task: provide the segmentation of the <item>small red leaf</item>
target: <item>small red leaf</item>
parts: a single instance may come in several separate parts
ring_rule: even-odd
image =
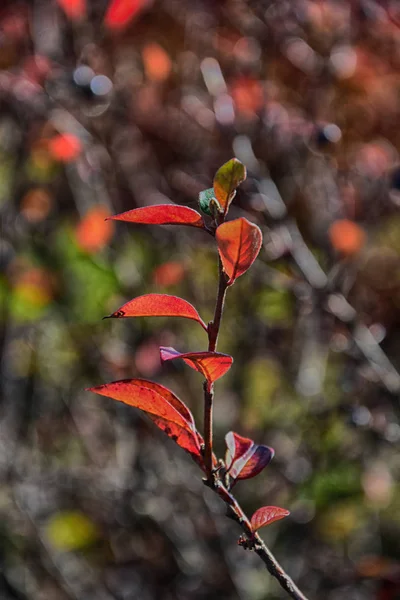
[[[225,463],[228,471],[230,470],[234,461],[239,459],[243,455],[255,444],[251,439],[243,437],[231,431],[226,434],[225,439],[227,447],[227,451],[225,459]]]
[[[109,29],[118,30],[124,27],[147,6],[152,3],[150,0],[111,0],[104,19],[105,24]]]
[[[209,383],[212,383],[224,375],[228,371],[232,364],[233,360],[231,356],[216,352],[205,352],[180,353],[172,347],[161,347],[160,349],[161,359],[163,362],[180,358],[192,368],[202,373]]]
[[[201,215],[196,211],[188,207],[169,204],[164,205],[157,205],[135,209],[109,217],[109,219],[141,224],[179,224],[193,226],[202,228],[204,225]]]
[[[227,471],[233,480],[247,479],[255,476],[263,470],[267,466],[274,456],[274,450],[268,446],[255,444],[252,440],[243,437],[233,432],[229,432],[225,438],[228,450],[227,449],[226,460]]]
[[[261,528],[285,517],[291,513],[288,510],[281,508],[273,506],[266,506],[261,508],[260,508],[255,512],[251,518],[251,526],[254,533]]]
[[[169,390],[160,384],[142,379],[128,379],[114,382],[96,387],[91,388],[87,390],[126,403],[147,413],[154,423],[180,446],[191,454],[199,465],[203,467],[203,460],[200,450],[202,439],[195,428],[193,416],[184,403]]]
[[[230,474],[231,477],[238,480],[252,478],[261,472],[271,461],[274,455],[274,450],[267,446],[255,444],[252,448],[248,450],[246,454],[236,461],[234,463],[231,469]]]
[[[260,250],[262,242],[262,236],[261,231],[258,226],[250,222],[244,218],[240,218],[235,220],[224,223],[217,228],[216,233],[216,238],[219,252],[223,265],[225,271],[229,278],[229,285],[233,284],[236,279],[248,270],[256,258]]]
[[[125,304],[115,312],[111,314],[108,318],[145,317],[143,316],[163,317],[167,316],[174,317],[181,317],[191,319],[200,323],[203,328],[207,331],[207,327],[194,307],[188,302],[181,298],[174,296],[162,294],[147,294],[133,299]]]
[[[215,176],[213,184],[215,196],[225,215],[236,193],[236,189],[246,178],[246,168],[238,159],[234,158],[223,165],[218,170]]]

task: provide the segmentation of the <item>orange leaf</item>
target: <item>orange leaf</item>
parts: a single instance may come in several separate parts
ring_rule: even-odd
[[[95,253],[102,249],[110,240],[114,231],[114,225],[105,221],[105,219],[110,212],[104,206],[93,206],[86,214],[77,226],[75,233],[76,239],[79,247],[89,253]]]
[[[271,506],[266,506],[259,509],[255,512],[251,518],[251,526],[254,533],[261,528],[285,517],[291,513],[287,510],[279,507]]]
[[[228,371],[232,364],[233,360],[231,356],[216,352],[202,352],[180,353],[172,347],[161,347],[160,349],[161,359],[163,362],[180,358],[192,368],[202,373],[209,383],[212,383],[224,375]]]
[[[262,242],[262,236],[261,231],[258,226],[250,222],[244,218],[240,218],[235,220],[224,223],[217,228],[216,233],[216,238],[219,252],[223,265],[225,271],[229,278],[229,285],[232,285],[237,278],[248,270],[256,258],[260,250]]]
[[[109,217],[109,219],[122,221],[141,224],[177,224],[188,225],[198,227],[205,227],[201,215],[196,211],[190,208],[183,206],[179,206],[170,204],[164,205],[156,205],[132,210]]]
[[[134,18],[147,6],[151,3],[149,0],[111,0],[104,19],[105,24],[109,29],[116,30],[122,29],[124,27]]]
[[[52,138],[49,142],[49,151],[52,157],[62,162],[68,163],[74,161],[78,157],[82,150],[82,145],[79,139],[74,134],[61,134]]]
[[[78,20],[86,14],[86,0],[56,0],[65,13],[67,17],[73,21]]]
[[[203,328],[207,331],[207,326],[201,318],[195,308],[188,302],[181,298],[175,296],[162,294],[148,294],[133,299],[125,304],[119,309],[106,318],[140,317],[147,316],[162,317],[160,316],[181,317],[191,319],[200,323]]]
[[[226,214],[231,203],[236,193],[236,189],[246,178],[246,168],[238,159],[233,158],[219,168],[214,178],[213,184],[215,196],[224,214]]]
[[[357,253],[361,249],[365,242],[366,237],[365,232],[361,227],[351,220],[343,219],[334,222],[329,229],[329,236],[332,246],[341,254],[349,256]]]
[[[180,446],[191,454],[198,464],[203,465],[202,455],[200,451],[201,437],[195,429],[193,416],[187,407],[169,390],[160,384],[140,379],[129,379],[115,382],[87,389],[98,394],[115,399],[146,412],[156,425]]]
[[[152,81],[163,81],[168,78],[172,67],[171,59],[165,50],[157,44],[152,43],[145,46],[142,52],[143,61],[147,78]]]

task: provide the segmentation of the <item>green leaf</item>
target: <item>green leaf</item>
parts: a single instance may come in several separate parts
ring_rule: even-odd
[[[225,214],[226,214],[233,199],[236,193],[236,189],[246,178],[246,168],[238,159],[234,158],[223,165],[216,173],[213,184],[215,197]]]
[[[205,214],[210,215],[212,214],[210,205],[211,201],[213,201],[219,206],[214,193],[214,188],[211,188],[204,190],[199,193],[199,204],[200,208]]]

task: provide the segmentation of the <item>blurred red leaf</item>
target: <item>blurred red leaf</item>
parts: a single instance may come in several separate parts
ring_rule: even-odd
[[[163,81],[168,78],[172,68],[172,63],[170,58],[166,51],[162,47],[154,43],[147,44],[143,49],[142,55],[145,71],[148,79],[152,81]]]
[[[251,525],[253,532],[258,530],[263,527],[283,518],[284,518],[291,513],[287,510],[279,507],[271,506],[266,506],[259,509],[255,512],[251,518]]]
[[[207,326],[201,318],[195,308],[188,302],[181,298],[175,296],[162,294],[148,294],[133,299],[125,304],[119,309],[106,318],[115,318],[138,317],[150,316],[159,317],[164,316],[188,318],[199,322],[203,328],[207,331]]]
[[[213,184],[215,196],[225,215],[236,193],[236,189],[246,178],[246,168],[238,159],[233,158],[219,168],[214,178]]]
[[[181,359],[192,368],[202,373],[209,383],[212,383],[224,375],[228,371],[232,364],[233,360],[231,356],[216,352],[202,352],[180,353],[172,347],[161,347],[160,349],[161,359],[163,362],[180,358]]]
[[[114,225],[105,220],[109,213],[108,209],[103,206],[93,206],[86,214],[78,224],[75,233],[76,239],[79,247],[89,253],[95,253],[102,249],[110,240],[114,231]]]
[[[232,479],[237,480],[252,478],[262,471],[269,463],[272,459],[274,455],[274,450],[268,446],[255,444],[251,439],[244,438],[233,432],[229,432],[225,438],[228,450],[226,458],[227,470]]]
[[[171,204],[165,205],[156,205],[132,210],[109,217],[109,219],[141,224],[179,224],[200,227],[205,227],[201,215],[196,211],[190,208],[183,206],[179,206]]]
[[[87,389],[93,392],[125,403],[146,412],[153,422],[181,447],[190,453],[195,460],[202,466],[203,462],[200,447],[202,439],[195,428],[193,416],[185,404],[169,390],[160,384],[140,379],[127,379]]]
[[[264,101],[264,94],[262,86],[259,80],[248,77],[240,77],[232,83],[230,88],[236,109],[248,117],[255,116],[258,111],[262,108]]]
[[[111,0],[106,13],[104,20],[105,25],[110,29],[114,30],[118,30],[124,27],[144,9],[151,3],[149,0]]]
[[[74,161],[78,157],[82,150],[82,145],[79,139],[74,134],[61,134],[52,138],[49,142],[49,151],[52,157],[62,162],[68,163]]]
[[[225,439],[227,447],[227,451],[225,460],[228,472],[231,467],[234,461],[238,459],[254,445],[253,440],[241,436],[232,431],[225,435]]]
[[[365,231],[356,223],[347,219],[342,219],[334,222],[329,229],[329,236],[332,246],[343,255],[350,256],[359,252],[365,243],[366,237]]]
[[[59,5],[65,13],[67,17],[74,21],[74,20],[78,20],[83,17],[86,13],[86,0],[57,0]]]
[[[153,272],[152,277],[155,284],[159,286],[172,286],[178,284],[184,278],[186,269],[185,270],[185,266],[182,262],[174,261],[169,261],[157,266]]]
[[[229,277],[229,285],[233,284],[236,279],[248,270],[256,258],[260,250],[262,242],[262,236],[261,231],[258,226],[250,222],[244,218],[240,218],[235,220],[224,223],[217,228],[216,233],[216,238],[219,252],[223,265],[225,271]]]

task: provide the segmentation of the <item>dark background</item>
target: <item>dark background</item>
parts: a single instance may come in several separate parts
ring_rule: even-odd
[[[224,517],[224,505],[201,483],[201,473],[193,462],[137,410],[83,391],[87,387],[126,377],[146,377],[167,385],[188,404],[202,428],[202,379],[182,364],[160,365],[158,347],[171,345],[182,351],[205,349],[205,334],[196,323],[177,319],[100,320],[129,299],[148,292],[177,294],[193,303],[206,321],[212,317],[217,285],[217,251],[208,235],[188,228],[132,226],[105,222],[103,217],[132,208],[171,201],[196,208],[199,190],[210,187],[215,170],[234,155],[247,165],[248,176],[232,206],[229,217],[245,216],[262,228],[265,243],[256,264],[229,291],[218,350],[234,356],[234,367],[216,384],[215,431],[217,452],[224,456],[224,434],[231,429],[275,448],[275,460],[258,478],[237,484],[237,496],[249,514],[264,504],[284,506],[292,516],[262,531],[264,539],[310,599],[392,600],[400,597],[399,376],[400,258],[400,174],[398,159],[400,128],[400,14],[396,2],[357,1],[131,0],[132,18],[114,18],[104,0],[38,0],[2,2],[0,12],[0,209],[1,213],[0,338],[1,380],[0,463],[0,598],[38,600],[218,599],[275,600],[286,597],[255,556],[236,545],[240,529]]]

